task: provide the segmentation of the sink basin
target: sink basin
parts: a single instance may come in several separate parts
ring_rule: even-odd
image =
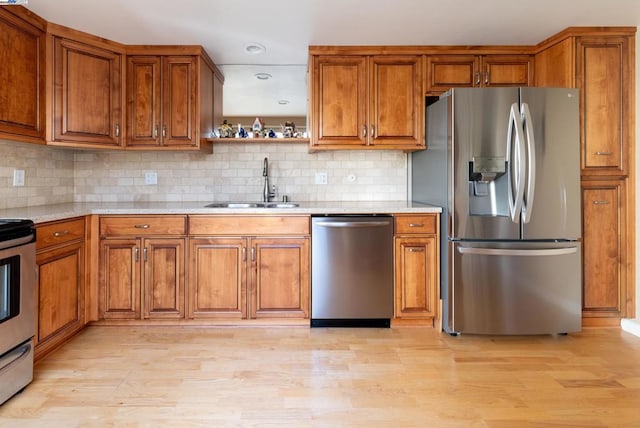
[[[220,202],[218,203],[212,203],[205,206],[205,207],[210,208],[271,208],[294,208],[300,206],[296,203],[282,202]]]

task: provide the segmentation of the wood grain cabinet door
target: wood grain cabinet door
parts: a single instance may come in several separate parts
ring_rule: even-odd
[[[44,142],[45,120],[45,32],[26,22],[4,9],[0,7],[0,65],[0,122],[0,137],[42,143]]]
[[[367,141],[366,119],[368,114],[367,109],[367,67],[366,56],[319,56],[313,58],[312,107],[314,113],[312,117],[312,145],[341,145],[364,146]]]
[[[438,299],[437,291],[439,277],[437,267],[437,242],[436,237],[397,237],[395,241],[395,303],[395,315],[399,318],[423,318],[436,317],[437,313]]]
[[[481,83],[479,72],[480,68],[480,58],[475,55],[429,55],[427,58],[427,64],[425,90],[426,94],[439,94],[452,88],[461,87],[468,87],[479,86]]]
[[[196,131],[196,102],[198,83],[197,78],[195,57],[189,56],[169,56],[163,58],[163,89],[162,112],[162,144],[166,146],[196,146],[199,135]]]
[[[127,60],[127,146],[159,146],[161,142],[161,114],[162,110],[161,97],[162,84],[161,79],[161,56],[131,56]]]
[[[628,159],[626,155],[631,138],[632,120],[631,113],[634,109],[630,101],[634,98],[629,92],[632,76],[629,71],[629,40],[625,37],[579,37],[576,44],[577,72],[577,83],[580,90],[582,112],[581,121],[582,171],[591,174],[616,175],[626,175],[628,171]]]
[[[481,76],[482,86],[488,87],[493,86],[504,86],[525,87],[533,84],[533,57],[528,55],[487,55],[482,57]]]
[[[36,324],[36,335],[35,339],[38,355],[47,347],[47,342],[54,341],[57,335],[71,335],[83,327],[83,301],[84,243],[75,243],[63,247],[42,252],[37,255],[38,283],[37,293],[38,309]]]
[[[181,238],[150,238],[142,240],[143,284],[142,290],[143,300],[143,317],[152,319],[159,318],[184,318],[184,312],[185,240]]]
[[[289,317],[302,318],[309,318],[310,261],[309,238],[252,238],[251,243],[251,271],[249,313],[249,318]]]
[[[370,58],[369,63],[370,76],[369,81],[369,98],[370,102],[368,127],[369,143],[373,145],[402,146],[424,146],[424,98],[422,88],[422,56],[377,56]]]
[[[100,256],[101,260],[99,273],[100,279],[100,303],[101,311],[103,319],[139,319],[141,314],[140,298],[141,294],[140,285],[141,241],[137,239],[106,239],[101,241],[100,248]]]
[[[246,318],[247,313],[246,308],[247,256],[247,238],[190,238],[189,242],[188,283],[187,282],[188,318],[230,318],[239,319]]]
[[[55,142],[65,142],[93,146],[120,146],[124,130],[122,125],[122,81],[121,74],[123,55],[97,47],[61,38],[54,37],[54,50],[53,137]]]
[[[634,254],[628,252],[628,248],[625,214],[625,186],[624,181],[613,181],[582,181],[583,212],[583,315],[590,317],[622,317],[626,315],[625,301],[627,281],[625,275],[626,254]]]

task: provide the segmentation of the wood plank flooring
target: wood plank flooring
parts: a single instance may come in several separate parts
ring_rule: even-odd
[[[0,408],[0,427],[426,427],[640,427],[640,339],[617,328],[587,330],[567,336],[502,337],[466,336],[452,337],[430,328],[356,329],[311,329],[304,327],[117,327],[91,326],[36,366],[34,382]]]

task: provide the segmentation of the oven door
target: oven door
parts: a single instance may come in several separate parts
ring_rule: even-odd
[[[35,253],[35,243],[31,242],[9,248],[0,249],[0,355],[20,345],[34,336],[35,326],[35,290],[36,276]]]

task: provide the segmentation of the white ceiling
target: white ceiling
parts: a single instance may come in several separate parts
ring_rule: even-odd
[[[204,46],[216,64],[221,65],[226,77],[224,115],[252,115],[259,108],[268,107],[278,113],[277,101],[283,97],[291,98],[287,114],[306,112],[306,88],[300,93],[300,81],[304,82],[308,45],[526,45],[535,44],[569,26],[640,26],[640,0],[169,0],[30,0],[26,7],[51,22],[74,28],[125,44],[195,44]],[[257,88],[255,82],[242,84],[241,78],[252,79],[254,68],[235,67],[248,64],[265,66],[299,65],[284,75],[286,68],[262,69],[274,76],[273,82],[266,82],[273,89]],[[244,45],[256,41],[267,48],[266,54],[250,56],[244,52]],[[238,108],[240,98],[244,105],[249,94],[262,92],[260,99]],[[265,100],[267,106],[257,106]],[[276,81],[275,75],[284,76]],[[287,93],[288,81],[291,90]]]

